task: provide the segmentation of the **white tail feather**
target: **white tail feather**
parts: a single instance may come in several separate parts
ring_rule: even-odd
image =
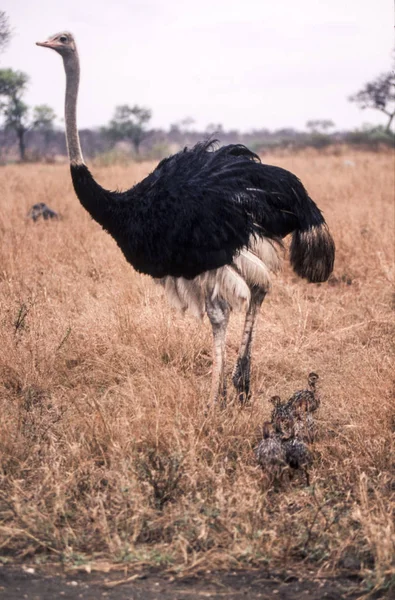
[[[266,292],[270,289],[271,286],[270,273],[266,265],[253,253],[246,250],[242,250],[239,255],[234,261],[242,276],[249,286],[257,286],[261,288]]]
[[[249,243],[249,250],[256,254],[261,261],[265,264],[268,270],[274,273],[278,272],[281,267],[281,259],[278,250],[280,246],[278,243],[267,238],[260,237],[258,238],[251,236]]]
[[[212,275],[210,275],[208,283],[212,290],[212,297],[220,296],[228,302],[232,308],[240,308],[245,303],[249,304],[250,300],[250,290],[246,282],[241,275],[234,270],[231,266],[225,266],[212,272]]]
[[[280,258],[276,243],[266,238],[259,238],[251,237],[248,248],[243,248],[234,260],[234,268],[230,265],[206,272],[191,280],[183,278],[165,277],[159,281],[164,287],[170,303],[179,310],[184,311],[188,309],[198,318],[202,318],[205,311],[205,298],[210,294],[212,298],[220,296],[226,300],[232,308],[241,308],[245,303],[249,304],[251,296],[250,287],[255,286],[267,291],[271,288],[270,272],[276,273],[280,268]]]

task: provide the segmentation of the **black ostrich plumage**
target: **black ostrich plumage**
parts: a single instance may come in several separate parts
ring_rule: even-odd
[[[281,168],[262,164],[258,156],[242,145],[230,145],[215,149],[215,141],[208,141],[182,151],[161,161],[151,174],[126,192],[109,192],[97,184],[85,165],[71,165],[71,174],[76,193],[81,202],[99,224],[112,235],[126,258],[137,271],[159,278],[170,275],[190,279],[204,272],[229,264],[241,249],[248,246],[252,236],[264,236],[279,241],[292,231],[291,262],[296,272],[310,281],[325,281],[333,269],[334,253],[333,242],[320,211],[296,176]]]

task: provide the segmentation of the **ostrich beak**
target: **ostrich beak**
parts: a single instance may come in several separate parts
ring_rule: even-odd
[[[51,48],[55,48],[54,47],[53,43],[51,43],[51,40],[47,40],[43,42],[36,42],[36,45],[43,47]]]

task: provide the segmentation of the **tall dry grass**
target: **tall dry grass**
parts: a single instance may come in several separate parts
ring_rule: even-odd
[[[103,559],[120,562],[169,565],[178,570],[257,564],[327,574],[349,569],[360,573],[373,585],[380,585],[394,575],[394,509],[395,479],[393,371],[394,183],[393,157],[388,154],[350,153],[344,156],[302,155],[264,159],[296,172],[324,212],[338,247],[334,276],[328,284],[310,285],[298,279],[286,263],[263,307],[253,353],[253,402],[243,410],[235,403],[224,410],[205,415],[210,383],[211,337],[209,325],[174,313],[152,280],[133,272],[110,237],[91,221],[74,196],[66,166],[8,166],[0,170],[0,307],[1,329],[0,366],[0,560],[29,557],[77,562]],[[269,416],[268,398],[277,392],[284,398],[303,386],[310,370],[320,373],[323,400],[318,416],[319,438],[315,445],[310,488],[297,478],[274,489],[268,486],[254,460],[253,450],[261,422]],[[153,163],[94,169],[98,180],[109,188],[132,185],[154,167]],[[61,222],[28,222],[25,217],[31,205],[42,200],[63,215]],[[243,314],[233,314],[228,343],[229,372],[236,357]]]

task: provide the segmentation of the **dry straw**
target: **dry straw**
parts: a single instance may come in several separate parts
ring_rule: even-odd
[[[74,196],[66,166],[7,166],[0,171],[0,305],[1,327],[0,364],[0,561],[18,558],[62,560],[70,563],[99,560],[135,565],[158,564],[177,570],[266,564],[270,566],[329,574],[356,571],[377,588],[394,576],[394,418],[393,377],[394,304],[393,277],[394,177],[392,155],[349,152],[339,156],[305,155],[264,158],[297,173],[324,212],[338,248],[334,275],[328,284],[312,285],[299,280],[285,265],[262,309],[254,351],[253,398],[251,406],[240,410],[236,402],[223,412],[204,414],[210,386],[211,329],[188,316],[176,315],[163,298],[161,289],[148,278],[135,274],[110,238],[85,213]],[[310,486],[297,477],[275,489],[268,486],[255,462],[254,451],[260,426],[270,413],[269,397],[277,393],[284,399],[305,385],[308,372],[319,373],[322,393]],[[108,188],[128,187],[154,167],[144,164],[95,168],[96,178]],[[63,215],[61,222],[31,222],[25,218],[31,204],[43,201]],[[235,360],[243,315],[232,315],[228,360]]]

